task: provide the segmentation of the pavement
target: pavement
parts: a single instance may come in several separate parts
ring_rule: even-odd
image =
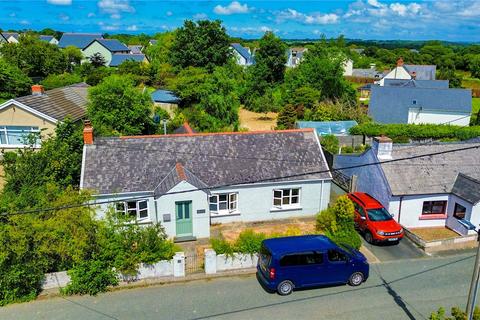
[[[430,313],[442,306],[448,308],[456,305],[464,308],[474,263],[473,252],[468,252],[446,257],[427,257],[384,262],[371,265],[371,274],[366,283],[354,288],[346,285],[295,291],[291,295],[284,297],[266,292],[258,283],[254,275],[249,275],[178,283],[110,292],[93,297],[87,296],[60,297],[7,306],[0,309],[0,319],[53,319],[71,320],[100,319],[172,319],[178,320],[189,319],[293,319],[297,320],[306,319],[428,319]]]
[[[362,236],[362,243],[380,262],[414,259],[427,257],[423,250],[419,249],[412,241],[405,237],[397,244],[386,243],[373,245],[366,242]]]

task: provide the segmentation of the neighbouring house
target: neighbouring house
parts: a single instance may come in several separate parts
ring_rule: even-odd
[[[244,66],[248,66],[251,65],[255,63],[254,58],[251,53],[250,48],[246,47],[243,47],[241,44],[237,43],[232,43],[230,46],[231,49],[238,65]]]
[[[344,70],[343,75],[346,76],[352,76],[353,74],[353,61],[350,59],[346,59],[343,64],[343,68]]]
[[[182,101],[181,100],[173,91],[161,89],[158,89],[151,93],[151,97],[153,101],[155,106],[158,106],[167,111],[172,118],[174,117],[175,113],[175,112],[178,108],[178,104]]]
[[[58,45],[59,41],[53,36],[47,35],[40,35],[39,38],[41,40],[47,42],[51,44]]]
[[[130,48],[130,53],[133,54],[142,54],[143,46],[141,45],[128,45],[129,50]]]
[[[87,125],[85,129],[81,182],[81,189],[91,191],[95,199],[92,204],[98,203],[97,216],[101,219],[109,209],[134,217],[140,225],[161,222],[169,237],[181,240],[210,237],[210,224],[246,221],[267,221],[277,219],[313,216],[329,204],[331,177],[317,136],[312,128],[280,131],[210,133],[192,133],[173,135],[94,138],[92,128]]]
[[[149,41],[149,45],[156,45],[158,42],[158,40],[152,39],[150,40]]]
[[[359,97],[359,101],[365,101],[369,100],[371,91],[371,87],[375,84],[369,83],[357,88],[357,92],[358,91],[360,95]]]
[[[122,53],[116,53],[112,55],[112,58],[108,66],[113,67],[117,67],[126,61],[133,61],[138,62],[149,63],[149,61],[146,55],[142,54]]]
[[[473,234],[472,227],[480,225],[480,167],[479,163],[480,141],[449,143],[413,144],[393,144],[391,139],[384,137],[376,137],[374,141],[372,148],[359,155],[336,155],[334,161],[334,168],[351,178],[354,174],[357,178],[356,190],[369,193],[383,204],[400,224],[408,228],[445,226],[462,235]],[[395,161],[395,160],[408,158],[407,160]],[[354,166],[356,168],[341,169]],[[465,150],[452,152],[459,149]]]
[[[360,55],[363,55],[365,50],[364,48],[352,48],[351,51],[355,52]]]
[[[18,43],[20,35],[18,33],[12,32],[3,32],[2,34],[4,38],[5,38],[8,43]]]
[[[4,37],[2,33],[0,33],[0,45],[2,45],[4,43],[8,43],[7,39]]]
[[[58,45],[61,48],[65,48],[69,46],[73,46],[78,48],[82,50],[94,40],[97,39],[103,39],[103,38],[102,34],[96,33],[64,33],[60,39]]]
[[[63,121],[68,115],[74,122],[84,118],[87,104],[87,93],[88,85],[84,83],[78,83],[70,86],[44,91],[43,86],[39,85],[32,86],[32,94],[27,96],[20,97],[6,101],[0,105],[0,149],[15,149],[25,147],[24,140],[25,135],[34,132],[42,132],[42,136],[47,136],[55,133],[55,128],[57,123]]]
[[[304,55],[308,50],[307,48],[299,47],[295,47],[287,50],[287,61],[286,66],[289,67],[295,67],[299,65],[303,59]]]
[[[385,79],[391,79],[412,80],[410,79],[419,80],[436,80],[436,65],[412,65],[404,64],[403,58],[399,58],[397,62],[397,66],[392,70],[385,75],[378,83],[378,84],[383,87]]]
[[[105,58],[106,64],[108,67],[112,60],[114,55],[119,54],[125,55],[126,54],[130,54],[130,49],[125,45],[116,39],[95,39],[89,43],[82,51],[85,58],[87,60],[92,56],[99,53]]]
[[[351,77],[370,79],[374,80],[378,80],[382,78],[385,74],[382,72],[377,70],[375,64],[371,64],[369,68],[361,69],[363,68],[353,68]]]
[[[347,120],[345,121],[297,121],[296,124],[297,128],[313,128],[317,134],[321,136],[328,135],[344,136],[349,135],[349,129],[359,124],[353,120]]]
[[[399,80],[392,81],[386,78],[383,86],[375,85],[371,86],[371,92],[368,110],[368,114],[377,122],[381,123],[446,124],[468,126],[472,109],[471,89],[456,89],[448,88],[448,81],[412,80],[401,83],[395,83]]]

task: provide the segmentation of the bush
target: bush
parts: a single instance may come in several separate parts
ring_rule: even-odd
[[[446,314],[445,310],[442,306],[437,312],[432,312],[429,318],[431,320],[462,320],[466,319],[466,314],[464,311],[457,307],[452,307],[451,312],[451,317],[447,317]],[[480,309],[476,306],[473,315],[473,320],[480,320]]]
[[[329,152],[334,155],[337,154],[338,154],[339,148],[339,141],[337,137],[333,135],[326,135],[321,138],[321,145]]]
[[[246,230],[241,232],[238,238],[235,243],[235,248],[237,252],[252,254],[254,254],[260,251],[262,241],[267,238],[264,233],[256,233],[252,230]]]
[[[43,81],[42,79],[41,83],[45,88],[46,90],[50,90],[52,89],[66,86],[82,82],[83,80],[81,76],[77,74],[64,73],[62,74],[54,74],[47,76]]]
[[[77,294],[84,294],[95,295],[101,292],[105,292],[109,286],[114,286],[118,285],[118,280],[116,274],[111,266],[108,262],[100,260],[90,260],[80,263],[67,273],[71,276],[71,283],[61,291],[67,295]]]
[[[26,263],[19,263],[8,266],[2,266],[0,273],[0,306],[15,302],[22,302],[31,300],[36,298],[37,294],[41,291],[41,284],[44,277],[44,269],[39,264],[34,261],[31,261]]]
[[[231,243],[227,241],[223,238],[211,238],[210,241],[213,250],[218,254],[224,254],[228,256],[233,256],[234,252],[235,252],[234,247]]]

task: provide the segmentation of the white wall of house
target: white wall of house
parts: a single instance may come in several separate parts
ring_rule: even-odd
[[[87,60],[92,56],[97,53],[99,53],[105,58],[106,64],[104,65],[108,66],[110,63],[112,59],[112,53],[106,48],[97,41],[94,41],[88,46],[82,50],[82,52],[85,58],[85,60]]]
[[[350,59],[349,59],[345,61],[343,65],[344,72],[343,75],[346,76],[352,76],[353,72],[353,61]]]
[[[407,72],[403,66],[397,66],[380,80],[377,82],[381,85],[379,86],[384,86],[384,79],[404,79],[408,80],[411,79],[411,75]]]
[[[470,122],[470,113],[452,112],[437,110],[414,108],[410,108],[408,116],[408,123],[411,124],[447,124],[464,126],[468,126]]]
[[[238,65],[245,66],[247,65],[247,60],[234,49],[232,50],[235,58]]]
[[[413,195],[403,196],[401,204],[400,222],[399,219],[400,196],[396,196],[392,197],[389,204],[389,212],[394,215],[394,219],[407,228],[422,227],[445,226],[445,218],[437,219],[439,218],[431,219],[423,219],[427,216],[422,216],[423,203],[426,201],[447,201],[447,209],[449,205],[449,194],[436,194],[434,195]]]

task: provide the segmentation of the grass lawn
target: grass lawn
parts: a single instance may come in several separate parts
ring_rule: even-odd
[[[480,109],[480,98],[472,98],[472,110],[471,123],[475,123],[477,116],[478,113]]]
[[[0,98],[0,104],[1,104],[6,101],[8,100],[6,99]]]
[[[432,241],[452,238],[460,236],[455,232],[445,227],[428,227],[426,228],[413,228],[409,229],[410,231],[426,241]]]

